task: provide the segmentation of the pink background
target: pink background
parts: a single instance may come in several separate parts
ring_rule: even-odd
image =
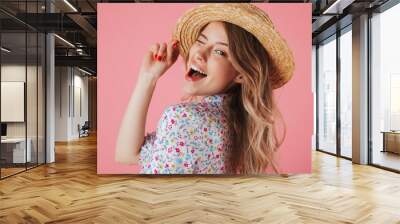
[[[134,86],[143,55],[152,43],[168,41],[171,37],[176,21],[187,10],[199,4],[186,4],[126,3],[122,4],[100,3],[98,7],[98,132],[97,173],[102,174],[132,174],[138,172],[138,167],[118,164],[114,161],[115,143],[119,126],[126,106]],[[279,151],[278,162],[281,171],[285,173],[311,173],[311,140],[313,128],[313,101],[311,89],[311,4],[276,4],[260,3],[255,5],[266,11],[274,23],[276,28],[287,41],[294,54],[296,67],[293,78],[290,82],[276,92],[277,101],[287,126],[287,132],[285,141]],[[180,57],[177,63],[160,79],[155,90],[148,114],[146,130],[149,132],[155,129],[161,114],[168,105],[179,102],[182,95],[181,85],[183,81],[183,64]]]

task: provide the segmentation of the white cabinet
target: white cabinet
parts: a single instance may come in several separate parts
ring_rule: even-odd
[[[31,162],[32,158],[31,148],[32,146],[32,142],[30,138],[27,138],[27,142],[26,140],[27,145],[26,152],[25,149],[25,138],[9,138],[5,139],[2,139],[1,142],[2,146],[6,146],[7,148],[11,147],[12,149],[12,162],[15,163],[20,163]],[[27,159],[27,161],[24,160]]]

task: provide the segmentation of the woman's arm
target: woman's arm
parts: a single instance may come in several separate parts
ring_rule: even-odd
[[[178,48],[176,47],[177,41],[170,41],[168,44],[164,43],[160,45],[156,44],[151,47],[149,52],[145,55],[139,74],[136,86],[131,96],[126,110],[120,126],[119,133],[117,138],[115,158],[117,162],[128,164],[137,163],[140,155],[140,150],[144,140],[145,128],[147,113],[149,106],[157,81],[172,65],[176,60],[179,54]]]
[[[145,123],[147,115],[148,108],[151,100],[152,95],[156,85],[156,80],[150,80],[142,79],[138,81],[130,99],[126,110],[119,130],[119,134],[117,139],[115,159],[117,162],[130,164],[133,163],[137,163],[140,151],[139,151],[144,140],[145,127]]]

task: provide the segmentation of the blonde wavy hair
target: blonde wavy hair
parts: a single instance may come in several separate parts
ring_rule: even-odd
[[[243,75],[241,83],[233,86],[228,91],[228,98],[225,102],[226,112],[231,132],[231,150],[227,160],[227,167],[230,172],[236,174],[255,174],[264,173],[267,167],[271,167],[276,173],[280,173],[274,157],[275,153],[283,142],[286,134],[285,124],[274,100],[272,87],[269,74],[271,66],[268,54],[265,49],[257,39],[250,33],[236,25],[226,22],[224,22],[229,42],[229,48],[234,68]],[[282,121],[283,133],[279,138],[277,125],[278,121]]]
[[[234,174],[257,174],[264,173],[267,168],[271,167],[276,173],[280,173],[278,166],[275,161],[275,154],[283,142],[286,134],[285,124],[281,114],[276,105],[273,94],[273,89],[270,80],[269,72],[271,68],[269,56],[265,49],[257,39],[250,33],[238,26],[227,22],[223,22],[228,38],[231,61],[235,69],[243,75],[242,83],[232,85],[226,92],[228,96],[224,103],[224,110],[226,114],[230,131],[229,137],[231,142],[226,161],[226,172]],[[183,96],[180,100],[189,102],[200,100],[203,96]],[[279,138],[277,127],[281,121],[283,134]],[[188,56],[184,59],[187,65]]]

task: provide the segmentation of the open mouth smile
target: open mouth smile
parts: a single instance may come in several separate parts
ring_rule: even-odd
[[[202,79],[208,76],[207,75],[207,74],[193,65],[192,64],[188,72],[186,73],[185,78],[186,80],[191,81],[197,81]]]

